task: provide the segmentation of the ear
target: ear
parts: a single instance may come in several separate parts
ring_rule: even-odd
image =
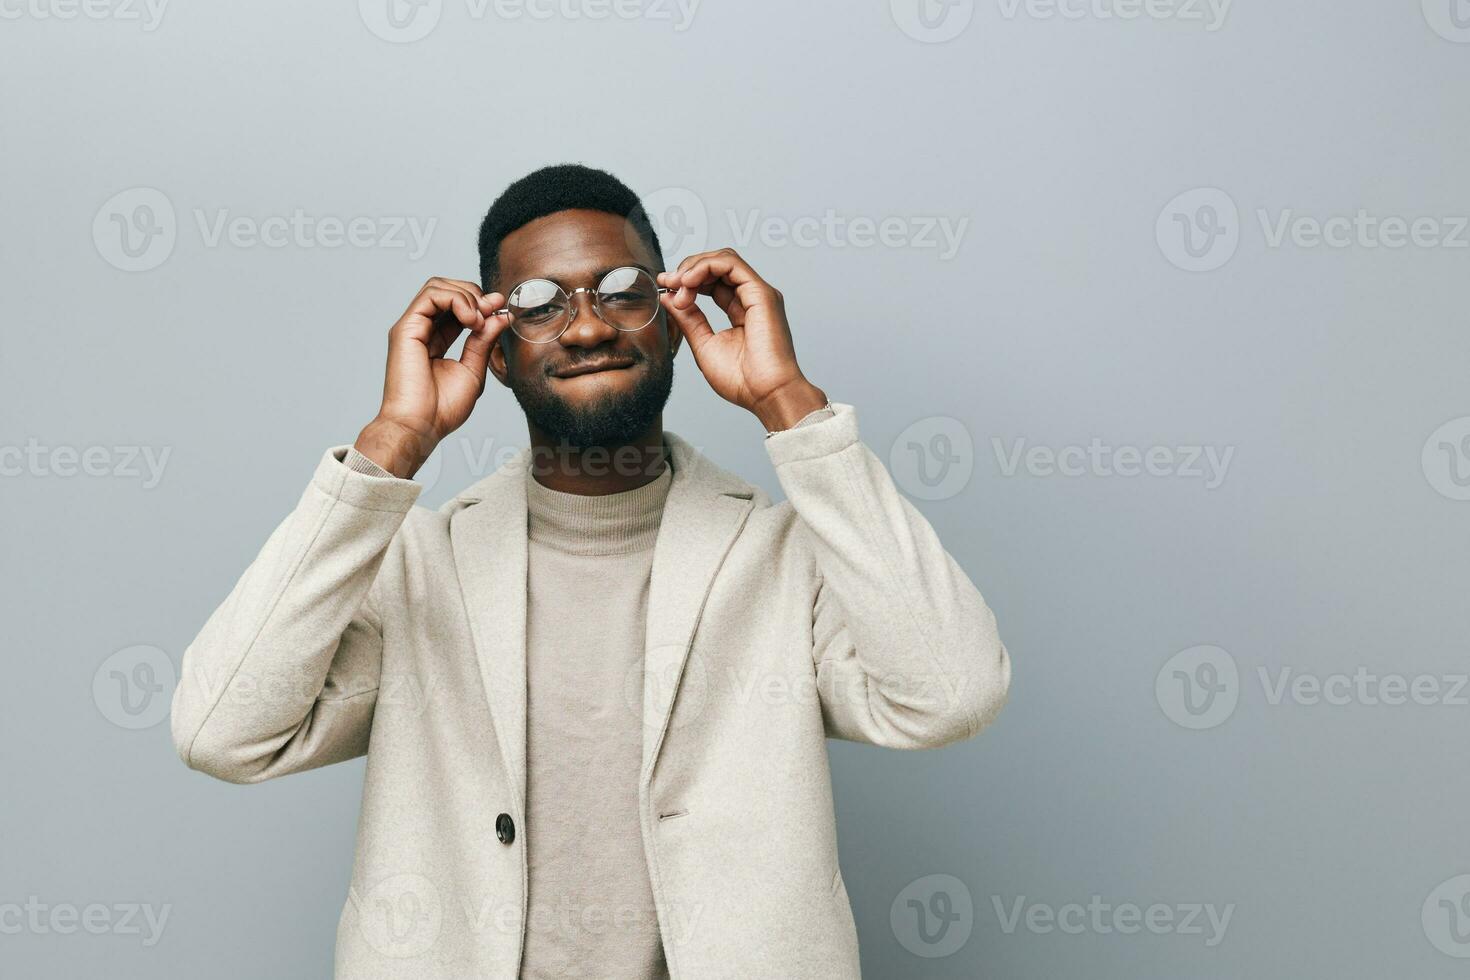
[[[671,360],[676,356],[684,337],[683,333],[677,326],[666,310],[660,310],[659,315],[663,322],[666,332]]]
[[[510,343],[510,331],[506,330],[496,341],[492,346],[488,354],[488,367],[490,372],[503,387],[509,387],[509,370],[506,352]]]

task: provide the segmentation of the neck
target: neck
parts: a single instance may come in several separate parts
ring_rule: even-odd
[[[642,434],[625,444],[616,446],[575,448],[534,425],[529,425],[531,453],[530,473],[539,484],[552,490],[583,495],[602,495],[622,492],[643,486],[658,478],[667,466],[660,413]]]

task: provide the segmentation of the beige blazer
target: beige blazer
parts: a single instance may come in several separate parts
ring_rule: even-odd
[[[665,432],[674,470],[652,562],[644,670],[625,685],[626,700],[645,722],[640,827],[669,971],[675,980],[722,978],[854,978],[860,976],[858,941],[838,858],[825,737],[899,748],[935,747],[975,735],[994,718],[1006,699],[1011,667],[990,608],[859,435],[855,408],[833,402],[834,417],[775,434],[764,443],[788,501],[774,505],[764,492],[720,468],[677,434]],[[172,735],[186,765],[230,782],[253,783],[367,754],[354,865],[336,936],[337,978],[516,978],[527,912],[526,741],[525,643],[527,540],[524,475],[529,449],[436,510],[415,507],[419,484],[354,472],[341,445],[327,450],[300,499],[186,651],[173,703]],[[616,910],[580,910],[606,919],[616,929]]]

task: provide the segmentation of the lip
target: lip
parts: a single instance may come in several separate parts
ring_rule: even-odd
[[[629,360],[609,359],[604,359],[599,361],[580,364],[553,375],[559,378],[568,378],[611,370],[625,369],[632,366],[633,361]]]

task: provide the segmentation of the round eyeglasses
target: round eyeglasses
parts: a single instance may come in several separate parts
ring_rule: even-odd
[[[604,322],[620,331],[629,332],[641,330],[655,319],[660,309],[659,296],[672,290],[657,285],[651,273],[632,266],[614,269],[604,276],[595,290],[583,287],[568,292],[551,280],[537,278],[520,283],[509,293],[506,307],[496,312],[510,315],[512,332],[528,343],[543,344],[558,340],[574,319],[573,296],[583,292],[592,293],[593,310]]]

